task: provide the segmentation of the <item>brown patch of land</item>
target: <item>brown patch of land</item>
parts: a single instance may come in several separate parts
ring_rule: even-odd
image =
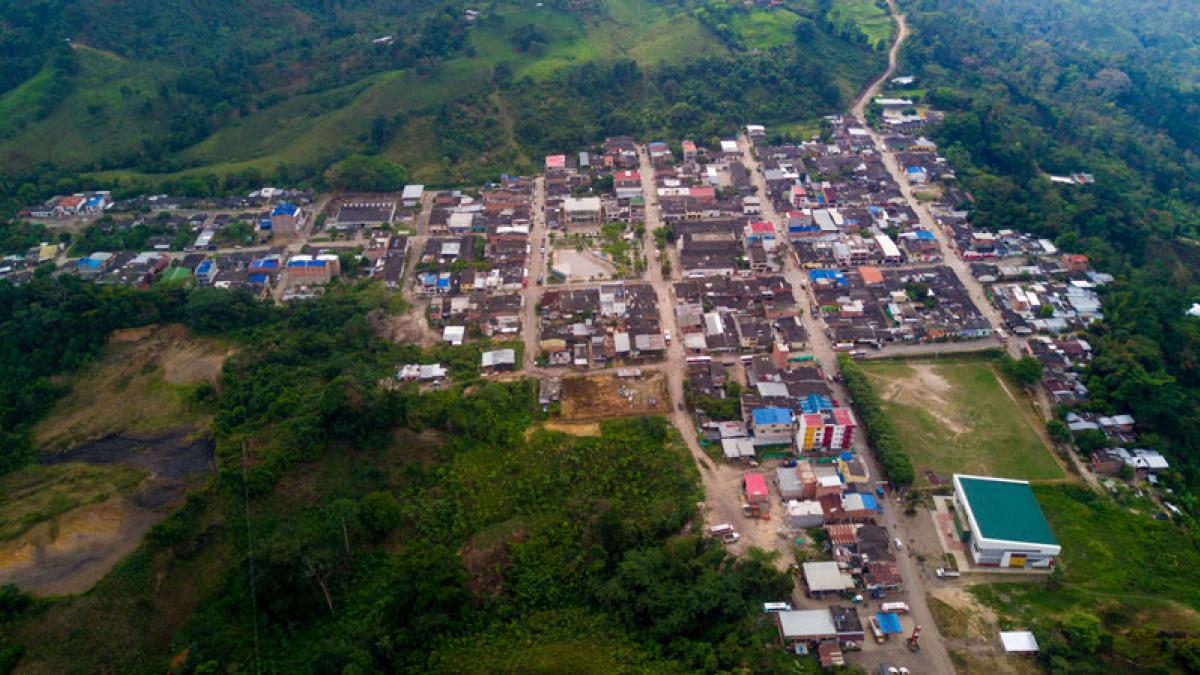
[[[44,465],[5,476],[0,486],[11,490],[0,514],[0,530],[11,534],[0,543],[0,584],[12,583],[30,593],[43,596],[82,593],[94,586],[115,564],[136,548],[150,528],[180,505],[188,489],[197,485],[213,467],[213,445],[207,440],[193,440],[186,430],[156,437],[110,437],[79,447],[73,451],[43,458]]]
[[[646,371],[641,378],[619,378],[612,374],[590,375],[564,378],[561,405],[562,419],[569,422],[593,421],[616,417],[665,414],[669,411],[665,377],[660,373]]]
[[[202,430],[208,426],[210,415],[192,404],[191,395],[197,385],[204,383],[215,384],[231,349],[221,341],[194,336],[181,325],[145,327],[115,331],[101,356],[66,381],[71,390],[35,428],[35,440],[44,450],[61,451],[87,441],[119,433],[155,433],[185,427]]]
[[[601,431],[599,422],[593,422],[575,423],[555,421],[547,421],[542,426],[545,430],[557,431],[576,436],[601,436]],[[531,430],[536,428],[531,426]]]

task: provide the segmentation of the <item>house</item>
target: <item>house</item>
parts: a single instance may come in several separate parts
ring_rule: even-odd
[[[838,473],[844,483],[848,485],[853,484],[866,485],[870,479],[868,470],[865,463],[847,453],[845,453],[837,460]]]
[[[442,340],[454,346],[462,345],[465,338],[466,330],[465,326],[446,326],[443,331]]]
[[[1028,631],[1001,631],[1000,634],[1001,643],[1006,653],[1027,654],[1033,654],[1039,652],[1039,645],[1033,633]]]
[[[787,502],[785,520],[788,527],[793,530],[800,530],[812,527],[821,527],[824,523],[824,512],[819,502],[813,501],[798,501],[792,500]]]
[[[273,233],[283,235],[297,234],[305,219],[305,214],[298,206],[288,203],[282,203],[273,208],[266,222]]]
[[[955,474],[953,478],[955,515],[956,521],[967,534],[966,542],[972,558],[977,565],[1007,568],[1048,568],[1053,566],[1055,557],[1061,553],[1061,549],[1027,481]]]
[[[828,640],[837,640],[837,630],[830,611],[825,609],[776,612],[775,616],[781,642],[785,648],[792,649],[803,652],[812,643]]]
[[[854,580],[850,574],[842,570],[837,562],[829,561],[816,562],[810,561],[802,564],[802,572],[808,597],[818,598],[840,594],[855,587]]]
[[[696,144],[690,140],[683,140],[681,144],[683,159],[686,162],[693,162],[697,160],[698,153]]]
[[[847,408],[833,408],[835,409],[803,414],[799,416],[799,425],[796,435],[796,445],[801,450],[840,449],[848,449],[852,447],[852,442],[857,423],[852,411]]]
[[[751,426],[754,436],[756,445],[768,445],[791,444],[793,414],[791,410],[786,408],[759,408],[752,411],[752,422]]]
[[[401,197],[401,202],[404,207],[411,208],[419,206],[424,193],[424,185],[416,184],[412,184],[404,186]]]
[[[746,473],[743,478],[743,488],[748,502],[752,504],[762,504],[768,502],[769,496],[765,475],[758,473]]]
[[[483,352],[481,356],[481,368],[486,372],[510,371],[515,369],[516,361],[515,350],[510,348]]]
[[[852,606],[832,605],[829,610],[838,634],[838,642],[843,643],[852,642],[861,644],[866,635],[857,608]]]
[[[579,233],[594,234],[599,232],[599,228],[603,215],[602,200],[598,197],[586,197],[580,198],[568,197],[563,200],[562,206],[567,233]]]

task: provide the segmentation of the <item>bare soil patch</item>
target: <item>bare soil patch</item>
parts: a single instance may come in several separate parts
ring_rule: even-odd
[[[61,451],[87,441],[121,433],[157,433],[186,426],[198,429],[207,428],[210,415],[191,404],[190,396],[196,385],[204,382],[216,384],[225,360],[232,352],[228,345],[216,340],[194,336],[182,325],[146,327],[117,331],[112,335],[101,357],[66,380],[71,392],[58,401],[50,413],[35,427],[35,440],[44,450]]]
[[[544,429],[561,432],[577,436],[601,436],[600,424],[598,422],[576,423],[549,421],[541,425]],[[531,430],[536,428],[531,426]]]
[[[656,372],[645,372],[641,378],[619,378],[612,374],[592,375],[564,378],[561,404],[562,418],[567,421],[592,421],[615,417],[666,414],[669,410],[669,400],[667,396],[665,376]]]
[[[961,422],[952,414],[956,404],[947,398],[953,395],[954,386],[938,373],[932,364],[911,364],[912,376],[894,380],[881,394],[884,399],[919,404],[954,434],[962,434],[971,430]]]
[[[48,514],[16,537],[0,543],[0,584],[12,583],[35,595],[59,595],[85,592],[98,582],[112,567],[135,548],[151,527],[181,504],[188,489],[198,485],[206,474],[214,469],[213,444],[205,439],[194,440],[187,430],[151,437],[113,436],[80,447],[72,451],[44,457],[43,462],[49,469],[69,471],[73,474],[87,473],[87,467],[135,468],[146,476],[132,488],[125,482],[121,495],[102,492],[80,493],[80,497],[90,494],[99,500]]]

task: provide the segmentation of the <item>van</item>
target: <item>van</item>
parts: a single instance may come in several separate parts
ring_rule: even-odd
[[[943,568],[937,568],[936,573],[939,578],[957,578],[961,577],[960,572],[953,570],[947,570]]]
[[[709,528],[709,536],[716,538],[719,538],[736,532],[736,531],[732,524],[726,523],[714,525]]]
[[[762,606],[763,613],[767,613],[791,611],[793,609],[789,602],[765,602]]]
[[[887,613],[909,613],[910,610],[907,604],[903,602],[885,602],[880,605],[880,611]]]

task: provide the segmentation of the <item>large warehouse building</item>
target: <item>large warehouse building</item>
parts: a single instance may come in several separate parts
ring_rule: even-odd
[[[1047,568],[1052,566],[1061,549],[1027,481],[963,475],[956,474],[953,478],[955,489],[955,506],[960,527],[969,533],[966,543],[972,558],[977,565],[1010,568]]]

